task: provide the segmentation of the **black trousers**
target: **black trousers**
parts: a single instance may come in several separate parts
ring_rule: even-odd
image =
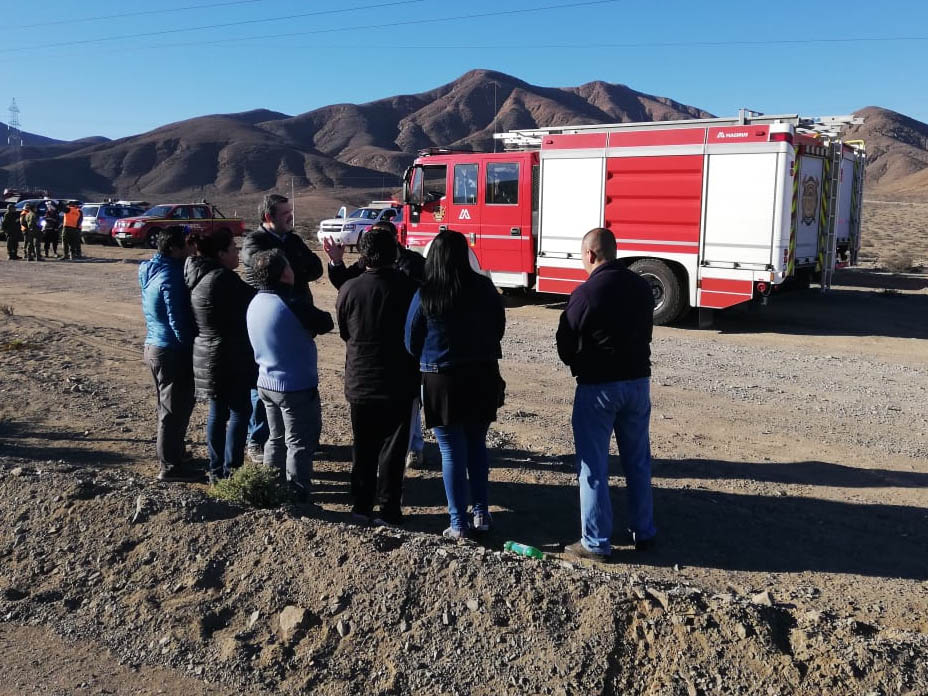
[[[182,466],[185,436],[194,404],[194,383],[192,367],[192,355],[190,350],[177,350],[148,345],[144,346],[144,358],[150,369],[155,388],[158,417],[157,444],[157,453],[162,467],[170,470]]]
[[[44,233],[44,253],[47,258],[50,248],[53,248],[53,253],[57,254],[60,232],[58,228],[46,229]]]
[[[354,441],[351,480],[351,491],[354,503],[353,509],[364,514],[371,514],[376,503],[385,516],[396,517],[400,515],[406,451],[408,447],[412,398],[403,400],[385,400],[349,404]]]

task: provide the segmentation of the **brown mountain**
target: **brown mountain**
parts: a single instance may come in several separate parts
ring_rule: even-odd
[[[493,132],[558,124],[644,121],[711,117],[708,112],[664,98],[638,92],[622,85],[594,81],[578,87],[550,88],[536,86],[499,72],[475,70],[450,83],[420,94],[396,96],[364,104],[336,104],[295,116],[262,109],[242,113],[206,116],[170,124],[140,135],[107,142],[38,143],[24,150],[27,182],[69,195],[113,195],[156,198],[168,195],[236,195],[290,187],[291,179],[297,187],[324,191],[334,186],[355,188],[392,186],[420,148],[439,145],[468,149],[493,149]],[[889,111],[870,106],[859,113],[868,119],[851,133],[867,141],[871,154],[868,193],[877,195],[925,195],[928,178],[928,125]],[[9,148],[0,148],[0,182],[11,165]]]
[[[848,131],[848,137],[864,139],[868,154],[866,194],[882,197],[928,198],[928,125],[893,111],[870,105],[855,114],[865,118],[863,125],[851,127]]]
[[[707,112],[666,99],[637,92],[625,86],[596,82],[573,88],[547,88],[535,86],[499,72],[475,69],[452,82],[425,93],[393,97],[364,104],[343,104],[328,106],[291,118],[260,124],[262,128],[294,142],[302,143],[345,163],[398,174],[410,163],[413,153],[422,148],[439,145],[468,149],[492,149],[492,133],[517,128],[530,128],[556,124],[676,119],[709,117]]]
[[[597,82],[574,88],[540,88],[498,72],[475,70],[448,84],[420,94],[393,97],[361,105],[347,104],[328,106],[293,117],[266,110],[202,117],[171,124],[140,135],[74,148],[66,152],[24,151],[26,179],[31,183],[75,195],[111,195],[156,197],[171,194],[237,194],[289,187],[292,178],[298,187],[325,188],[392,185],[420,148],[439,144],[471,149],[492,147],[492,132],[517,127],[534,127],[558,123],[587,123],[709,116],[706,112],[659,97],[639,93],[624,86]],[[0,167],[10,169],[10,153],[0,148]]]

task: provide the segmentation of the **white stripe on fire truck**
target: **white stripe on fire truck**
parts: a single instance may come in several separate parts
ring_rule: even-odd
[[[666,241],[650,239],[633,239],[617,238],[616,243],[626,243],[674,246],[698,246],[700,242],[676,241]]]

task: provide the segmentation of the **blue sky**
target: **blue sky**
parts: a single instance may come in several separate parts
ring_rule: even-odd
[[[0,121],[6,122],[9,102],[15,96],[23,130],[62,139],[99,135],[115,138],[143,132],[163,124],[200,115],[267,108],[295,115],[331,103],[370,101],[395,94],[416,93],[449,82],[472,68],[492,68],[542,86],[573,86],[595,80],[622,83],[640,91],[668,97],[724,116],[743,106],[768,113],[839,114],[876,104],[928,122],[928,40],[901,40],[905,37],[928,39],[928,3],[923,0],[780,3],[674,0],[653,3],[625,0],[578,5],[579,0],[448,1],[352,0],[342,3],[283,0],[154,0],[147,5],[111,0],[46,0],[40,5],[2,0],[3,16],[17,19],[0,48]],[[92,19],[147,10],[151,14]],[[37,7],[30,15],[12,10]]]

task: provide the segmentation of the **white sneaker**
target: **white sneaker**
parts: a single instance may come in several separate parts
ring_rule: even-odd
[[[469,537],[469,530],[463,530],[457,529],[453,527],[449,527],[443,531],[442,536],[453,539],[465,539]]]
[[[489,512],[482,512],[478,511],[473,513],[473,530],[479,532],[488,532],[492,525],[492,518]]]

